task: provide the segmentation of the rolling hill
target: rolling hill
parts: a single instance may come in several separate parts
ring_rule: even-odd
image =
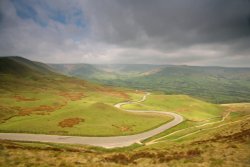
[[[136,144],[126,148],[117,148],[110,150],[95,147],[49,143],[24,142],[0,140],[0,166],[7,166],[63,166],[138,166],[201,166],[247,166],[249,162],[249,107],[249,103],[218,105],[202,101],[186,95],[168,95],[153,93],[144,102],[124,105],[125,109],[170,111],[185,116],[185,121],[174,127],[143,141],[141,145]],[[123,111],[112,106],[119,102],[140,99],[145,93],[128,89],[105,86],[68,76],[56,73],[54,66],[32,61],[18,57],[5,57],[0,59],[0,132],[38,133],[64,135],[93,136],[104,136],[129,135],[145,131],[158,126],[172,118],[157,115],[135,114]],[[121,79],[111,79],[119,83],[128,84],[132,87],[140,88],[140,86],[127,83],[131,79],[136,85],[140,83],[142,88],[147,89],[151,86],[153,90],[157,90],[161,87],[166,88],[161,82],[169,82],[173,80],[173,86],[186,78],[186,84],[195,83],[193,87],[205,84],[211,88],[211,84],[229,83],[246,85],[245,87],[241,86],[240,89],[247,88],[249,74],[248,69],[211,67],[206,68],[202,67],[172,66],[155,66],[139,67],[133,64],[129,67],[114,65],[79,65],[76,69],[74,65],[61,67],[60,71],[73,76],[74,70],[86,72],[89,77],[98,72],[96,76],[108,73]],[[178,81],[177,76],[182,76]],[[231,87],[226,87],[226,92]],[[246,91],[244,95],[248,96]]]
[[[116,78],[116,74],[103,70],[100,69],[93,65],[87,64],[49,64],[50,68],[54,71],[65,75],[77,77],[81,79],[90,80],[101,78],[106,79],[114,79]]]
[[[164,71],[166,67],[151,65],[91,65],[86,64],[72,65],[48,65],[41,63],[32,61],[19,57],[4,57],[0,59],[1,68],[0,75],[0,91],[2,96],[0,98],[0,122],[0,131],[7,132],[25,132],[36,133],[59,134],[82,135],[99,135],[103,136],[107,135],[132,134],[149,129],[169,120],[168,118],[127,113],[113,107],[117,102],[139,99],[143,96],[143,92],[126,89],[104,86],[54,72],[55,66],[63,72],[69,75],[78,73],[82,73],[90,76],[97,73],[113,73],[112,70],[116,72],[115,75],[131,77],[131,75],[139,77],[151,77]],[[149,109],[156,109],[176,112],[186,117],[190,121],[201,121],[205,119],[221,116],[222,111],[219,106],[186,96],[171,96],[152,94],[147,101],[144,106],[127,105],[125,108],[131,107],[135,109],[147,109],[148,101],[151,106]],[[72,122],[76,123],[76,127],[65,128],[59,126],[60,123],[65,124],[65,122]],[[96,131],[90,130],[96,127],[98,127]],[[42,128],[49,124],[49,128]],[[38,124],[34,123],[37,121],[41,122]],[[113,118],[108,116],[113,114]],[[155,82],[155,78],[151,84]],[[121,129],[129,129],[124,131]],[[172,68],[173,66],[167,66]]]
[[[129,113],[116,108],[113,105],[119,102],[138,99],[144,94],[141,92],[136,92],[132,90],[125,89],[121,89],[99,85],[75,78],[66,76],[53,72],[50,67],[43,63],[35,62],[19,57],[2,57],[0,60],[0,91],[1,95],[0,100],[0,132],[17,132],[72,135],[102,136],[125,135],[138,133],[150,129],[170,120],[169,117],[150,116],[139,114]]]
[[[244,102],[250,101],[250,68],[234,68],[212,67],[201,67],[179,66],[173,66],[171,67],[166,67],[160,71],[149,75],[143,76],[134,77],[123,81],[124,86],[130,85],[132,87],[139,89],[147,89],[164,92],[168,94],[185,94],[189,95],[205,100],[216,103]],[[111,81],[112,85],[116,85],[117,80],[115,81]],[[119,83],[122,84],[122,82]]]
[[[15,56],[11,57],[0,57],[0,74],[4,74],[21,75],[25,76],[30,75],[46,75],[53,74],[53,73],[49,66],[45,64],[38,62],[31,61],[27,59],[21,57]]]
[[[128,65],[124,64],[102,65],[93,64],[91,65],[71,64],[69,69],[66,65],[52,65],[51,67],[65,74],[82,78],[92,81],[112,86],[128,87],[131,88],[162,92],[168,94],[184,94],[193,96],[200,99],[215,103],[250,102],[250,68],[240,68],[218,67],[181,66],[167,65],[155,65],[133,64]],[[85,68],[79,68],[83,66]]]

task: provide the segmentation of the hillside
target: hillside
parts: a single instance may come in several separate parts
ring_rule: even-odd
[[[20,75],[24,76],[33,75],[44,75],[53,74],[53,73],[48,65],[38,62],[31,61],[27,59],[21,58],[23,57],[14,56],[12,57],[0,57],[0,74],[5,74]]]
[[[128,86],[139,89],[149,89],[153,91],[159,91],[164,92],[168,94],[185,94],[193,96],[198,98],[216,103],[244,102],[250,101],[250,68],[234,68],[212,67],[202,67],[180,66],[173,66],[169,67],[166,67],[160,71],[149,75],[130,78],[126,80],[120,81],[116,80],[109,83],[113,85],[118,85],[118,83],[124,86]]]
[[[50,68],[54,71],[60,73],[70,76],[79,77],[77,78],[88,80],[98,79],[115,79],[117,76],[117,74],[103,70],[102,68],[100,69],[97,67],[93,65],[87,64],[49,64]]]
[[[53,71],[61,73],[66,75],[73,76],[83,79],[85,79],[102,83],[106,83],[107,80],[113,80],[128,79],[132,77],[135,77],[143,75],[152,74],[161,70],[164,66],[158,65],[136,64],[49,64],[49,65]]]
[[[161,135],[162,138],[154,144],[149,145],[147,143],[143,146],[134,145],[128,148],[106,149],[86,146],[46,143],[26,142],[0,141],[0,150],[1,154],[0,159],[0,165],[5,166],[62,166],[109,166],[114,167],[121,166],[148,166],[152,167],[157,166],[161,167],[172,166],[212,166],[220,166],[224,167],[239,166],[245,167],[249,166],[249,160],[250,152],[249,150],[250,134],[249,112],[250,106],[249,104],[236,104],[225,106],[227,112],[232,112],[225,121],[219,122],[212,125],[202,126],[191,135],[181,139],[174,141],[172,136],[167,136],[163,138],[169,131]],[[189,130],[184,129],[184,132],[179,130],[179,133],[184,133],[185,136]],[[181,135],[177,133],[172,133],[175,137]],[[179,129],[184,127],[175,127]]]
[[[124,109],[137,110],[145,110],[170,111],[184,116],[185,120],[174,127],[142,141],[141,145],[135,144],[125,148],[106,149],[89,146],[48,143],[24,142],[0,140],[0,166],[49,166],[139,166],[196,166],[201,164],[205,166],[247,166],[249,162],[249,107],[249,103],[218,105],[202,101],[186,95],[168,95],[153,93],[144,101],[133,103],[129,103],[123,106]],[[130,113],[113,107],[114,104],[125,101],[138,101],[145,93],[128,89],[103,86],[86,81],[56,73],[52,67],[44,64],[17,57],[0,58],[1,69],[0,74],[0,132],[66,135],[79,136],[112,136],[137,134],[157,127],[173,119],[172,118],[156,114]],[[217,72],[207,70],[202,75],[200,70],[192,70],[182,69],[177,73],[173,66],[164,67],[126,68],[110,67],[98,65],[94,67],[100,72],[104,71],[110,73],[112,69],[116,69],[116,75],[134,78],[141,82],[141,78],[156,77],[151,81],[151,85],[168,72],[168,78],[175,73],[173,77],[180,76],[184,77],[192,71],[193,77],[211,74],[218,73],[226,78],[243,80],[248,74],[248,69],[221,72],[220,67]]]
[[[81,65],[75,65],[71,65],[70,73],[66,72],[65,71],[64,65],[57,65],[61,68],[61,72],[67,74],[78,77],[112,86],[128,87],[131,88],[162,92],[168,94],[184,94],[193,96],[203,100],[215,103],[250,102],[250,68],[240,68],[218,67],[209,67],[187,66],[159,65],[149,65],[137,64],[127,65],[123,64],[119,65],[85,65],[84,70],[76,68]],[[60,71],[60,68],[56,69]]]
[[[221,108],[214,104],[209,103],[190,97],[186,95],[167,95],[151,94],[147,99],[147,100],[139,104],[129,104],[123,107],[126,109],[145,110],[151,110],[168,111],[172,111],[179,114],[184,116],[186,120],[191,121],[197,122],[202,121],[208,119],[212,119],[221,116],[223,111]]]
[[[116,108],[113,105],[119,102],[131,100],[138,100],[144,94],[141,92],[136,92],[132,90],[124,89],[119,89],[111,87],[103,86],[75,78],[62,75],[51,71],[49,66],[45,64],[31,61],[20,57],[5,57],[0,59],[1,68],[0,73],[0,132],[14,132],[37,133],[67,135],[102,136],[127,135],[142,132],[162,124],[170,120],[168,116],[162,117],[155,115],[147,116],[149,115],[129,113]]]

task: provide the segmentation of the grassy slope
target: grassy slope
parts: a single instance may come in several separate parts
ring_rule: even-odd
[[[155,94],[148,96],[147,100],[142,103],[138,104],[135,104],[125,105],[124,108],[129,109],[136,109],[140,110],[144,109],[149,110],[154,109],[164,111],[168,111],[175,112],[183,116],[184,116],[185,120],[180,124],[168,130],[161,133],[150,138],[145,140],[144,142],[148,142],[163,136],[165,136],[173,132],[202,124],[216,121],[221,120],[223,115],[225,115],[225,112],[221,106],[214,104],[213,104],[196,99],[186,95],[160,95]],[[176,135],[172,135],[168,138],[174,139],[193,131],[199,129],[197,128],[194,129],[181,131],[183,132],[181,133],[177,133]]]
[[[140,89],[147,89],[164,92],[168,94],[185,94],[194,96],[204,100],[209,101],[216,103],[241,102],[250,101],[250,96],[249,92],[250,88],[249,84],[250,76],[250,68],[232,68],[210,67],[200,67],[178,66],[172,66],[170,67],[166,67],[162,70],[156,73],[150,75],[135,77],[128,78],[117,80],[109,80],[105,83],[112,85],[118,85]]]
[[[235,102],[249,101],[250,96],[249,92],[250,88],[249,84],[250,74],[250,68],[240,68],[236,69],[232,68],[210,67],[183,67],[169,67],[160,72],[145,78],[138,78],[140,83],[140,80],[147,82],[153,80],[157,86],[162,88],[160,89],[165,89],[163,91],[167,93],[182,93],[190,95],[211,101],[216,103]]]
[[[21,57],[0,57],[0,72],[2,75],[5,74],[11,74],[15,75],[17,74],[22,76],[33,75],[52,75],[53,73],[50,69],[50,67],[45,64],[38,62],[31,61],[27,59],[25,59]]]
[[[87,64],[50,64],[49,66],[55,71],[64,74],[77,77],[81,79],[89,79],[93,78],[98,79],[96,78],[103,79],[116,79],[117,77],[117,75],[113,73],[101,70],[93,65]]]
[[[127,100],[136,99],[144,94],[140,92],[135,92],[130,90],[120,89],[116,89],[109,87],[105,87],[74,78],[68,77],[51,72],[44,64],[34,62],[17,57],[12,58],[0,58],[1,67],[0,76],[0,91],[1,95],[0,100],[0,130],[6,132],[22,132],[39,133],[62,134],[102,136],[109,135],[121,135],[132,134],[144,131],[150,129],[163,123],[170,120],[168,117],[151,116],[140,114],[127,113],[123,111],[114,108],[113,104]],[[61,127],[58,123],[73,118],[78,118],[82,120],[80,123],[73,122],[73,127]],[[71,123],[66,121],[67,124]]]
[[[86,78],[86,79],[107,84],[107,85],[128,87],[138,89],[143,89],[163,92],[167,94],[186,94],[208,101],[215,103],[244,102],[250,102],[250,68],[234,68],[212,67],[179,66],[143,65],[85,65],[85,69],[88,68],[91,73],[82,71],[81,68],[75,68],[80,65],[71,65],[76,67],[71,71],[70,75]],[[80,72],[82,76],[79,75]]]
[[[224,107],[226,111],[233,111],[233,114],[228,119],[230,121],[242,120],[233,124],[206,131],[196,134],[195,139],[193,138],[176,142],[166,141],[157,144],[141,147],[135,146],[125,149],[106,150],[75,145],[68,145],[44,143],[30,143],[16,142],[0,141],[0,166],[15,166],[19,165],[38,166],[116,166],[157,166],[161,167],[170,166],[188,166],[192,167],[201,166],[209,166],[213,167],[220,166],[224,167],[233,166],[240,166],[245,167],[249,166],[250,149],[249,145],[250,141],[250,122],[244,118],[249,117],[250,105],[248,104],[239,104],[232,106],[232,105]]]
[[[63,108],[53,112],[48,115],[33,115],[17,117],[10,119],[4,123],[0,124],[0,131],[15,132],[43,133],[48,134],[64,134],[71,135],[94,136],[102,136],[125,135],[132,134],[144,131],[152,128],[171,119],[169,118],[160,118],[157,116],[138,114],[133,114],[122,111],[115,109],[111,106],[103,103],[85,104],[85,100],[79,100],[81,101],[72,102]],[[63,128],[57,125],[60,122],[66,118],[81,118],[85,121],[73,127],[67,127]]]
[[[209,103],[196,99],[190,97],[185,95],[158,95],[155,94],[148,96],[148,98],[143,102],[139,104],[135,104],[125,105],[124,108],[129,109],[136,109],[140,110],[144,109],[149,110],[155,110],[168,111],[175,112],[184,116],[187,120],[192,121],[202,121],[207,119],[216,117],[220,117],[222,113],[222,109],[217,105]]]
[[[152,95],[145,101],[145,105],[133,106],[127,107],[147,108],[156,107],[160,110],[170,109],[180,113],[186,114],[189,120],[179,126],[185,127],[206,122],[202,120],[206,117],[211,117],[219,116],[223,111],[227,112],[231,111],[230,117],[224,123],[241,120],[241,121],[214,129],[201,131],[201,132],[179,141],[168,141],[172,138],[166,138],[160,143],[153,145],[141,147],[135,146],[126,149],[106,150],[75,145],[68,145],[44,143],[29,143],[2,141],[0,143],[0,166],[75,166],[79,165],[86,166],[161,166],[249,166],[249,158],[250,154],[249,150],[250,127],[249,120],[245,120],[250,110],[250,104],[238,104],[224,105],[220,107],[191,98],[187,96],[174,96]],[[37,129],[40,122],[44,121],[48,123],[51,121],[57,122],[58,114],[64,118],[68,118],[68,114],[74,113],[76,117],[88,110],[84,123],[95,113],[108,119],[109,115],[120,111],[113,112],[112,104],[132,98],[137,99],[143,95],[139,92],[135,92],[127,90],[115,89],[92,84],[73,78],[58,75],[53,73],[44,75],[42,71],[38,74],[37,72],[31,73],[29,69],[28,72],[21,76],[13,75],[13,73],[2,73],[0,79],[0,90],[1,94],[0,101],[1,120],[7,119],[4,125],[9,121],[19,118],[26,118],[25,121],[31,120],[35,118],[40,118],[34,122]],[[125,117],[130,117],[132,121],[145,126],[145,123],[140,122],[141,119],[150,124],[151,119],[140,116],[140,120],[129,114]],[[33,108],[32,112],[27,115],[21,116],[16,116],[24,109]],[[38,110],[33,107],[41,107],[41,105],[53,106],[56,108],[45,108]],[[129,113],[120,113],[119,118]],[[195,111],[198,116],[189,113]],[[201,113],[207,111],[209,115]],[[53,124],[52,129],[58,127]],[[103,121],[105,125],[110,122]],[[81,123],[74,127],[82,126]],[[84,110],[78,110],[79,106]],[[74,131],[74,128],[69,128],[70,130]],[[107,111],[104,115],[102,111]],[[50,121],[49,116],[53,116]],[[19,127],[23,124],[19,123]],[[92,113],[89,109],[95,112]],[[82,95],[78,93],[85,93]]]

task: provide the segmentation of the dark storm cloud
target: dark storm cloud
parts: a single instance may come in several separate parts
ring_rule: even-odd
[[[96,29],[97,38],[101,39],[114,44],[128,45],[132,47],[137,47],[136,44],[145,46],[145,42],[152,42],[146,44],[166,47],[174,47],[175,45],[182,46],[187,46],[195,44],[208,43],[222,43],[249,37],[250,33],[250,26],[249,22],[250,14],[250,2],[245,0],[161,0],[123,0],[119,1],[115,0],[111,1],[90,1],[86,8],[89,12],[92,23],[95,25]]]
[[[50,62],[72,62],[107,63],[154,63],[204,65],[243,66],[250,66],[249,46],[250,46],[250,0],[82,0],[68,1],[64,0],[56,1],[51,1],[47,0],[41,1],[12,1],[2,0],[0,10],[0,38],[6,40],[0,42],[0,50],[2,54],[16,54],[39,60]]]

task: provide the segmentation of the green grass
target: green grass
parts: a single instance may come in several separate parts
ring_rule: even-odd
[[[144,142],[148,142],[155,139],[160,137],[165,136],[173,132],[195,126],[210,122],[221,120],[222,116],[224,112],[223,107],[196,99],[189,96],[183,95],[165,95],[153,94],[148,96],[144,102],[135,104],[129,104],[122,107],[126,109],[149,110],[153,110],[168,111],[177,113],[185,117],[185,121],[176,126],[150,138],[145,140]],[[173,139],[182,136],[190,131],[194,131],[198,128],[193,128],[193,129],[172,135],[165,139]]]
[[[245,166],[249,165],[249,127],[249,120],[244,120],[249,116],[250,106],[248,103],[237,104],[217,105],[209,103],[183,95],[170,95],[154,94],[149,96],[145,102],[122,106],[129,109],[171,111],[182,115],[186,118],[184,122],[172,128],[145,141],[146,142],[168,134],[177,130],[188,128],[197,125],[220,120],[225,113],[231,112],[230,117],[222,123],[228,123],[234,121],[243,120],[230,125],[215,127],[223,124],[217,123],[213,125],[204,126],[200,132],[177,141],[170,141],[189,133],[197,131],[200,128],[192,128],[162,139],[160,143],[146,146],[135,144],[129,147],[108,150],[104,148],[75,145],[45,143],[0,141],[0,166],[121,166],[126,165],[131,166],[135,165],[142,166]],[[41,67],[38,68],[36,63],[28,62],[28,68],[23,69],[21,77],[18,74],[18,70],[10,68],[13,66],[1,66],[0,71],[0,131],[5,132],[19,132],[72,135],[95,136],[106,136],[127,135],[142,132],[156,127],[168,121],[172,118],[143,113],[138,114],[130,113],[114,108],[113,105],[119,102],[135,100],[139,100],[143,95],[143,93],[127,89],[107,87],[73,78],[60,75],[48,72]],[[59,122],[69,118],[80,118],[85,120],[71,127],[59,127]],[[24,115],[20,115],[21,111],[30,111]],[[79,93],[83,93],[81,96],[77,97]],[[14,96],[21,97],[19,100]],[[1,73],[2,69],[6,73]],[[66,96],[61,94],[66,92]],[[39,72],[34,71],[36,68]]]
[[[97,147],[93,147],[77,145],[55,144],[49,143],[0,141],[0,165],[3,166],[28,166],[109,166],[113,167],[120,166],[197,166],[221,166],[225,167],[232,166],[249,166],[249,157],[250,153],[249,148],[249,131],[250,127],[249,120],[243,120],[243,118],[247,116],[247,110],[249,116],[249,108],[245,110],[237,109],[234,108],[234,112],[240,113],[237,116],[233,114],[228,120],[230,123],[231,118],[244,121],[211,130],[204,131],[188,138],[185,140],[174,142],[167,140],[156,144],[145,146],[134,145],[126,148],[113,149],[109,150]]]
[[[45,91],[34,91],[27,88],[25,90],[15,90],[15,93],[5,91],[3,95],[0,98],[1,114],[1,118],[4,122],[0,124],[0,131],[5,132],[19,132],[34,133],[57,134],[71,135],[92,136],[105,136],[126,135],[139,133],[156,127],[166,122],[171,120],[171,118],[166,116],[164,118],[157,115],[147,114],[136,114],[130,113],[114,108],[113,105],[119,102],[130,100],[139,100],[144,94],[140,92],[136,92],[129,90],[121,90],[123,89],[113,90],[113,89],[106,91],[102,89],[97,92],[94,86],[93,90],[89,89],[80,90],[75,88],[73,92],[77,90],[84,93],[84,97],[76,101],[72,101],[63,96],[58,95],[61,91],[57,89],[48,89]],[[65,127],[63,128],[57,124],[67,118],[81,118],[85,121],[70,128]],[[59,107],[54,111],[42,111],[46,114],[38,114],[42,112],[37,110],[40,106]],[[30,114],[22,116],[18,115],[20,108],[25,110],[28,109],[35,110]],[[13,97],[16,95],[31,99],[36,99],[33,101],[19,101]],[[127,94],[128,98],[120,97],[119,93]],[[66,87],[73,88],[70,84]],[[66,86],[60,84],[57,86]],[[27,83],[32,82],[28,80]]]
[[[106,85],[127,87],[137,89],[155,91],[162,92],[166,94],[185,94],[207,101],[215,103],[250,102],[250,85],[249,81],[250,77],[250,68],[210,67],[186,66],[176,66],[154,65],[135,64],[125,65],[127,64],[119,65],[82,65],[85,66],[84,71],[82,68],[78,68],[79,64],[75,64],[70,68],[65,68],[64,65],[56,65],[60,68],[58,70],[67,74],[64,70],[70,70],[72,75],[78,77],[87,79],[93,81],[106,84]]]
[[[109,105],[102,103],[87,103],[84,99],[82,100],[68,103],[64,108],[53,112],[47,115],[40,115],[18,116],[12,118],[6,121],[0,125],[0,131],[9,132],[23,132],[34,133],[57,134],[77,135],[86,136],[105,136],[124,135],[133,134],[145,131],[151,129],[172,119],[168,117],[161,117],[156,115],[148,114],[138,114],[128,113],[124,111],[116,109]],[[67,118],[75,118],[75,117],[84,119],[84,121],[79,124],[69,128],[63,128],[58,125],[59,122]],[[128,130],[121,130],[126,128]]]
[[[148,142],[158,138],[157,142],[160,141],[171,141],[182,142],[198,140],[202,138],[208,138],[211,136],[210,132],[215,133],[220,133],[218,132],[224,133],[227,127],[231,127],[238,124],[242,121],[243,122],[249,120],[250,112],[250,103],[235,103],[237,104],[232,104],[222,105],[226,113],[230,112],[230,113],[226,119],[222,122],[220,122],[222,118],[218,118],[211,120],[209,120],[208,123],[214,123],[212,124],[208,124],[204,126],[198,127],[194,126],[201,125],[207,122],[200,123],[189,121],[185,121],[182,123],[173,128],[146,140],[143,142]],[[195,132],[195,133],[189,136],[176,140],[176,139],[193,132]],[[176,131],[178,131],[178,132],[168,136],[165,135],[167,135]],[[163,138],[158,139],[162,136],[167,136]],[[235,127],[231,129],[233,129],[237,130],[237,128]],[[177,130],[182,130],[180,129],[186,129],[184,130],[180,131]]]
[[[223,111],[221,107],[220,109],[220,106],[202,101],[185,95],[156,95],[152,94],[154,95],[149,95],[147,99],[143,102],[140,104],[133,104],[122,106],[126,109],[136,109],[140,110],[144,109],[147,110],[157,110],[174,112],[184,116],[186,120],[197,121],[202,121],[207,119],[221,116],[221,115]]]
[[[0,102],[6,106],[26,107],[37,107],[43,105],[50,105],[48,106],[54,105],[57,103],[62,103],[64,100],[64,98],[57,95],[53,94],[53,92],[39,92],[35,93],[31,91],[32,92],[17,92],[14,94],[5,94],[5,96],[0,97]],[[26,98],[32,99],[32,98],[37,100],[31,101],[19,101],[13,97],[16,95],[20,95]]]
[[[0,131],[5,132],[17,132],[36,133],[55,134],[89,136],[110,136],[136,134],[157,127],[166,122],[170,121],[171,117],[149,114],[136,114],[127,112],[114,108],[113,105],[120,102],[132,100],[139,100],[144,94],[140,92],[133,90],[103,86],[94,83],[90,83],[82,80],[57,74],[49,71],[44,65],[17,58],[4,58],[0,60],[3,65],[6,61],[9,66],[1,66],[0,73]],[[73,127],[60,127],[59,123],[72,119],[81,119],[81,122],[73,123]],[[20,76],[18,68],[25,68]]]

